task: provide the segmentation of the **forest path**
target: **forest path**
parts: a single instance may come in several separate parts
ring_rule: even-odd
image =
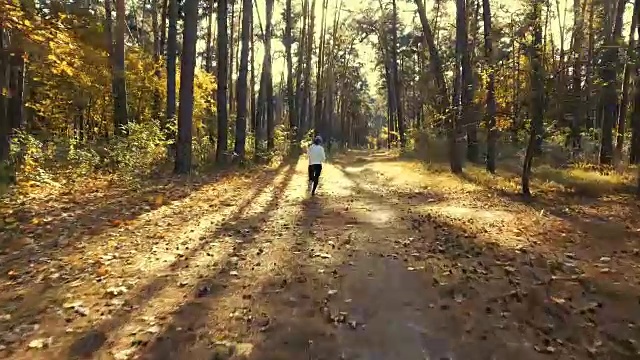
[[[57,248],[30,246],[6,256],[14,274],[2,284],[2,356],[13,359],[381,359],[534,359],[586,357],[630,359],[636,356],[640,317],[637,266],[628,261],[638,243],[637,234],[614,222],[587,223],[591,219],[542,215],[538,209],[496,196],[486,189],[447,174],[424,170],[421,163],[399,159],[389,154],[352,151],[325,164],[316,198],[307,193],[306,159],[268,171],[231,175],[194,184],[166,184],[132,210],[122,201],[112,210],[136,214],[123,220],[107,218],[108,225],[95,224],[99,212],[85,214],[94,222],[82,223],[82,214],[67,215],[79,219],[57,237]],[[594,240],[604,232],[618,240],[606,244],[612,253],[603,253]]]

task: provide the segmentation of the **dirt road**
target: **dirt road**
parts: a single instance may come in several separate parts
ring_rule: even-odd
[[[545,240],[560,229],[566,238],[584,237],[567,218],[540,215],[538,210],[501,200],[460,181],[454,187],[437,176],[385,154],[349,153],[324,167],[317,197],[308,195],[305,160],[266,173],[241,176],[190,187],[188,192],[175,197],[176,186],[164,188],[167,200],[126,221],[98,231],[89,225],[76,230],[71,242],[50,253],[33,251],[31,262],[43,270],[26,273],[3,288],[4,319],[3,357],[14,359],[316,359],[569,359],[574,358],[637,359],[640,321],[638,283],[624,257],[592,252],[580,242],[551,243]],[[637,242],[635,235],[610,223],[609,233]],[[622,243],[611,251],[623,251],[629,242]],[[597,262],[607,266],[594,269]]]

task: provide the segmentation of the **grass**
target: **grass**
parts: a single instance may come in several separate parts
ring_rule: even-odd
[[[637,166],[628,166],[617,171],[604,169],[593,164],[560,162],[552,160],[562,158],[561,154],[552,154],[560,150],[554,149],[534,160],[534,167],[532,173],[532,189],[537,192],[550,193],[566,193],[597,198],[603,196],[618,194],[633,194],[637,185]],[[504,156],[498,159],[498,168],[495,175],[487,172],[483,164],[465,163],[464,174],[459,177],[467,182],[479,185],[483,187],[511,193],[520,191],[521,181],[522,152],[510,145],[502,144]],[[450,173],[446,144],[443,142],[431,141],[427,149],[405,154],[403,157],[421,161],[426,171],[432,174],[441,174],[446,178],[450,180],[454,178]]]

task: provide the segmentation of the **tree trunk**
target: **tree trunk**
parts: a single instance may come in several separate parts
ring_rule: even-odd
[[[392,19],[392,46],[391,50],[392,64],[392,70],[394,74],[394,93],[396,104],[396,112],[400,145],[403,150],[406,148],[405,125],[403,116],[402,89],[401,81],[398,70],[398,53],[397,48],[398,44],[397,35],[397,24],[398,18],[396,0],[392,0],[392,6],[393,10]]]
[[[469,1],[469,4],[476,7],[471,9],[473,12],[472,21],[467,22],[467,24],[471,23],[473,27],[467,31],[471,46],[465,53],[464,61],[467,65],[467,92],[463,95],[467,104],[467,110],[465,116],[465,127],[467,138],[467,159],[472,162],[479,163],[478,127],[476,112],[476,107],[474,103],[474,98],[479,76],[476,72],[475,62],[475,58],[474,54],[476,47],[478,29],[480,4],[478,0],[473,1]],[[469,44],[469,40],[465,43]]]
[[[305,46],[306,55],[305,62],[303,85],[303,96],[301,106],[301,117],[306,125],[303,130],[307,132],[313,125],[310,118],[310,110],[309,106],[310,102],[311,84],[311,75],[314,34],[315,10],[316,0],[311,0],[311,7],[307,9],[308,13],[309,25],[307,31],[307,38]]]
[[[7,166],[7,161],[9,160],[10,150],[10,137],[11,127],[10,120],[6,112],[6,97],[5,95],[8,89],[7,79],[8,53],[5,48],[5,31],[2,23],[0,23],[0,169],[5,166]]]
[[[249,87],[250,105],[250,122],[251,130],[254,134],[254,141],[256,138],[256,128],[255,123],[256,119],[255,115],[256,109],[255,84],[255,46],[254,29],[251,25],[250,32],[250,42],[251,46],[250,55],[250,83]],[[253,20],[253,14],[252,16],[252,22]]]
[[[160,30],[158,22],[158,15],[159,1],[155,0],[152,6],[152,19],[153,41],[153,57],[154,63],[156,67],[154,74],[159,80],[162,76],[161,69],[157,66],[160,62],[161,51],[161,41]],[[160,90],[156,87],[154,87],[153,108],[153,116],[155,120],[159,120],[161,117],[161,111],[162,106],[161,101],[161,95]]]
[[[286,88],[287,94],[286,93],[288,107],[288,111],[290,134],[289,133],[292,153],[298,153],[296,142],[297,137],[296,132],[299,130],[297,126],[295,106],[294,89],[292,46],[293,41],[292,34],[292,0],[286,0],[285,11],[285,28],[284,41],[286,56],[287,78]]]
[[[24,94],[25,68],[24,52],[19,44],[12,49],[9,58],[9,83],[8,92],[7,115],[11,122],[12,133],[13,132],[18,129],[24,129]],[[21,42],[16,39],[13,40],[16,42]]]
[[[206,72],[211,73],[212,72],[213,58],[213,29],[212,31],[213,23],[213,17],[215,2],[215,0],[209,0],[208,3],[207,24],[206,37],[206,42],[205,59],[204,68]]]
[[[429,53],[429,58],[431,66],[431,70],[433,74],[438,92],[437,98],[438,110],[440,114],[444,119],[449,119],[449,97],[445,80],[442,60],[436,47],[433,33],[426,15],[426,11],[422,0],[415,0],[418,10],[420,20],[423,30],[423,35],[424,47],[428,49]]]
[[[272,24],[274,0],[266,0],[266,26],[265,43],[266,73],[267,76],[266,81],[267,88],[266,89],[266,109],[267,131],[267,149],[269,152],[273,151],[275,146],[274,139],[275,124],[274,121],[274,103],[273,90],[272,67],[271,40],[272,36]]]
[[[485,101],[486,105],[485,120],[487,131],[487,149],[486,168],[491,173],[495,173],[496,169],[496,151],[498,132],[496,125],[496,114],[497,108],[495,96],[495,57],[493,51],[493,47],[491,15],[490,0],[483,0],[483,15],[485,51],[488,67],[488,78]]]
[[[302,0],[303,2],[302,25],[297,52],[298,52],[298,62],[296,72],[296,97],[295,106],[296,116],[298,120],[297,142],[300,143],[306,132],[306,126],[305,122],[306,120],[303,116],[302,110],[303,98],[304,94],[303,77],[305,46],[307,29],[308,9],[308,4],[309,0]]]
[[[217,40],[218,60],[217,69],[217,94],[216,98],[217,102],[217,118],[218,126],[216,154],[216,161],[221,164],[224,160],[227,151],[228,133],[227,92],[228,81],[228,61],[224,61],[228,58],[227,10],[227,0],[218,0],[217,25],[218,29]]]
[[[194,80],[196,57],[197,29],[198,17],[198,0],[184,0],[184,13],[185,17],[183,33],[183,46],[181,63],[180,82],[180,96],[178,120],[178,135],[176,153],[176,160],[175,169],[176,173],[186,174],[190,172],[192,156],[192,130],[194,99]]]
[[[630,78],[635,71],[636,66],[633,59],[633,54],[635,50],[635,39],[634,35],[638,24],[638,14],[640,11],[640,0],[636,0],[633,11],[629,36],[629,40],[626,53],[627,53],[624,69],[622,88],[622,98],[620,103],[617,124],[617,136],[616,147],[617,159],[621,159],[623,151],[627,117],[627,109],[629,105],[629,97],[631,89]],[[640,54],[636,54],[636,62]]]
[[[611,165],[613,158],[613,130],[616,117],[616,113],[618,101],[617,81],[617,70],[619,61],[618,54],[618,45],[621,39],[622,22],[624,11],[625,0],[619,0],[613,32],[607,42],[607,47],[603,56],[603,75],[604,87],[602,91],[602,104],[601,108],[602,116],[602,138],[600,154],[600,163],[606,165]]]
[[[632,134],[630,154],[630,163],[637,164],[640,160],[640,66],[636,66],[634,105],[631,122],[632,130]],[[640,40],[636,44],[636,61],[638,61],[640,57]],[[636,0],[634,5],[636,10],[640,8],[640,0]],[[640,37],[640,21],[638,21],[637,28],[639,39]]]
[[[229,55],[228,63],[229,61],[228,70],[228,83],[229,81],[228,90],[228,99],[229,113],[233,115],[234,109],[234,94],[233,89],[234,55],[234,48],[235,40],[234,42],[235,28],[235,4],[236,0],[230,0],[231,2],[230,12],[229,19],[230,23],[229,30],[229,48],[228,57]]]
[[[115,134],[120,135],[125,134],[125,129],[128,122],[127,97],[125,59],[125,43],[124,41],[126,25],[125,21],[126,13],[125,0],[116,0],[116,17],[115,36],[114,59],[114,78],[116,94],[114,100],[114,112]]]
[[[168,126],[174,119],[176,115],[176,59],[178,51],[177,38],[178,5],[177,0],[176,0],[168,0],[168,25],[167,48],[166,60],[167,74],[167,95],[166,115],[167,123],[164,125],[168,135]]]
[[[326,32],[326,13],[328,5],[328,0],[323,0],[321,18],[321,27],[320,40],[318,52],[318,58],[316,78],[316,96],[314,110],[313,120],[316,126],[316,132],[323,134],[328,139],[330,136],[322,118],[322,102],[324,89],[323,78],[326,38],[325,40]]]
[[[167,33],[166,29],[167,27],[168,4],[168,0],[163,0],[162,3],[162,9],[160,27],[160,38],[159,43],[160,51],[161,55],[165,53],[165,49]]]
[[[456,113],[453,122],[450,126],[450,136],[449,140],[450,152],[450,163],[451,171],[457,174],[462,172],[462,152],[460,148],[460,143],[464,134],[463,128],[468,110],[468,76],[469,67],[466,59],[467,55],[467,47],[466,0],[456,0],[456,55],[454,93],[453,100]]]
[[[543,121],[544,113],[544,98],[543,67],[541,62],[542,42],[542,31],[541,22],[542,6],[541,2],[533,2],[532,9],[533,42],[530,55],[531,69],[531,102],[532,106],[531,115],[530,137],[525,156],[522,172],[522,191],[524,196],[531,197],[530,182],[531,171],[537,139],[541,135],[538,131],[540,127],[539,124]]]
[[[234,150],[240,160],[244,160],[245,152],[247,113],[247,83],[250,39],[251,27],[253,26],[252,17],[253,11],[252,4],[252,0],[243,0],[242,5],[242,12],[241,47],[239,74],[237,82],[237,115],[236,122],[235,145]]]
[[[572,150],[574,157],[581,146],[581,130],[584,104],[583,103],[582,78],[582,46],[585,8],[586,4],[586,0],[582,3],[585,4],[581,6],[581,0],[574,0],[574,15],[575,21],[573,41],[573,51],[575,58],[573,69],[572,91],[573,93],[573,116],[571,124],[571,131],[570,136]]]

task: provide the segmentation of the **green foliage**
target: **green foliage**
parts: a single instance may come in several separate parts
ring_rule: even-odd
[[[157,122],[153,121],[139,124],[135,123],[130,123],[126,129],[127,137],[118,137],[111,141],[109,145],[105,148],[106,152],[107,168],[112,171],[119,172],[124,175],[129,176],[147,176],[160,164],[166,161],[166,149],[169,144],[164,138],[164,136]]]

